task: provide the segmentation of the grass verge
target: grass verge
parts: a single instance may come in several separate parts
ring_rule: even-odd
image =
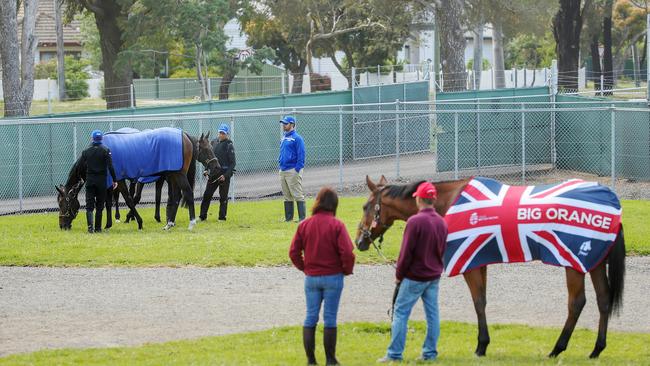
[[[284,327],[258,332],[204,338],[131,347],[49,350],[0,358],[0,365],[79,365],[165,365],[178,364],[189,365],[302,365],[306,363],[302,347],[301,327]],[[485,358],[478,359],[472,354],[475,347],[475,325],[455,322],[442,322],[437,365],[648,365],[650,361],[650,334],[639,334],[610,332],[606,348],[598,360],[587,359],[596,339],[596,332],[580,329],[575,331],[567,351],[554,360],[546,357],[560,333],[560,329],[530,327],[522,325],[490,325],[491,343]],[[337,356],[342,365],[375,365],[375,360],[384,354],[389,341],[390,327],[387,323],[349,323],[340,325]],[[416,364],[426,327],[423,322],[411,322],[404,357],[407,364]],[[324,364],[324,353],[321,345],[322,335],[320,328],[317,337],[317,357],[320,364]]]
[[[140,211],[145,221],[143,232],[139,232],[135,223],[116,223],[109,233],[90,235],[85,232],[85,219],[82,211],[73,225],[73,230],[66,232],[59,230],[57,213],[36,214],[0,217],[0,265],[11,266],[78,266],[82,267],[123,266],[145,267],[150,266],[224,266],[289,265],[288,248],[297,224],[281,222],[283,213],[282,202],[277,200],[240,201],[230,205],[228,222],[218,222],[212,214],[208,221],[201,223],[191,232],[187,230],[188,219],[187,210],[179,209],[177,227],[169,232],[161,230],[162,225],[153,221],[153,211],[150,207]],[[624,221],[628,253],[639,255],[650,255],[650,227],[645,224],[650,216],[650,201],[624,201]],[[361,207],[366,197],[346,197],[340,200],[338,215],[344,222],[353,237],[362,214]],[[397,222],[385,235],[384,250],[387,258],[396,259],[405,222]],[[384,263],[373,249],[363,253],[357,252],[358,263]],[[213,204],[210,212],[215,212],[219,204]]]

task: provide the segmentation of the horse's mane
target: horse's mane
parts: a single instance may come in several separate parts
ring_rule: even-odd
[[[81,179],[85,179],[85,175],[86,167],[81,165],[81,155],[73,165],[69,173],[67,181],[65,185],[66,191],[70,189],[74,185]]]
[[[422,180],[402,185],[388,185],[381,189],[383,193],[387,196],[393,198],[398,198],[407,199],[412,198],[412,194],[416,191],[418,186],[426,180]]]

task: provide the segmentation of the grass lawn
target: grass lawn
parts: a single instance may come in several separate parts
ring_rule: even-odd
[[[34,353],[0,358],[0,365],[70,365],[74,364],[93,365],[101,364],[120,365],[166,365],[170,364],[197,365],[304,365],[306,361],[302,347],[300,327],[283,327],[265,331],[147,345],[143,346],[78,350],[73,349],[42,351]],[[561,330],[552,328],[537,328],[520,325],[494,325],[490,327],[491,342],[485,358],[478,359],[472,354],[475,347],[475,325],[443,321],[439,346],[439,357],[436,365],[644,365],[650,364],[650,334],[609,333],[607,347],[597,361],[588,359],[596,338],[596,332],[580,329],[575,331],[567,350],[556,359],[546,358]],[[384,354],[389,341],[390,328],[387,323],[350,323],[339,326],[339,341],[337,347],[337,357],[342,365],[371,365]],[[425,323],[412,321],[404,356],[407,364],[416,364],[425,331]],[[322,334],[319,329],[317,336],[317,357],[319,364],[323,365],[325,360],[322,345]]]
[[[162,225],[153,221],[153,209],[149,208],[141,210],[144,220],[144,230],[138,233],[136,224],[116,223],[109,233],[90,235],[85,232],[85,217],[82,211],[73,224],[73,229],[67,232],[59,230],[57,213],[0,217],[0,265],[19,266],[78,266],[87,267],[110,266],[215,266],[232,265],[236,266],[281,265],[289,264],[288,248],[297,224],[281,222],[283,213],[282,202],[277,200],[265,200],[253,202],[241,201],[230,204],[228,222],[217,222],[214,214],[219,204],[212,204],[209,221],[201,223],[191,232],[187,230],[188,218],[187,211],[180,208],[177,218],[178,226],[169,232],[161,231]],[[646,224],[650,215],[650,201],[624,201],[624,219],[627,247],[629,254],[650,255],[650,228]],[[361,207],[366,197],[343,197],[340,202],[338,216],[346,223],[349,233],[354,236],[362,214]],[[384,249],[386,256],[393,259],[397,256],[405,222],[397,222],[385,236]],[[384,263],[373,249],[356,255],[359,263]]]

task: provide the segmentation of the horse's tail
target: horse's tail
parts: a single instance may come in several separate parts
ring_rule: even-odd
[[[195,183],[196,179],[196,166],[198,151],[198,140],[192,136],[186,133],[184,133],[192,143],[192,156],[190,164],[187,173],[187,178],[192,192],[194,192]],[[181,199],[181,207],[186,207],[185,199]]]
[[[610,292],[610,303],[609,314],[618,314],[620,309],[622,306],[622,299],[624,290],[625,268],[625,261],[626,253],[624,236],[623,225],[621,224],[616,240],[608,258],[609,263],[608,270],[608,277]]]

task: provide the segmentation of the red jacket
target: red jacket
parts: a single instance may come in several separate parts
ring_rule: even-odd
[[[439,278],[443,271],[443,255],[446,247],[447,233],[447,226],[443,218],[432,208],[427,208],[420,211],[408,219],[405,230],[396,270],[396,278],[402,281],[405,277],[416,281],[431,281]]]
[[[345,225],[330,212],[320,212],[300,223],[293,239],[289,252],[289,256],[296,268],[311,276],[318,276],[342,273],[346,275],[352,274],[355,260],[353,252],[353,245]]]

